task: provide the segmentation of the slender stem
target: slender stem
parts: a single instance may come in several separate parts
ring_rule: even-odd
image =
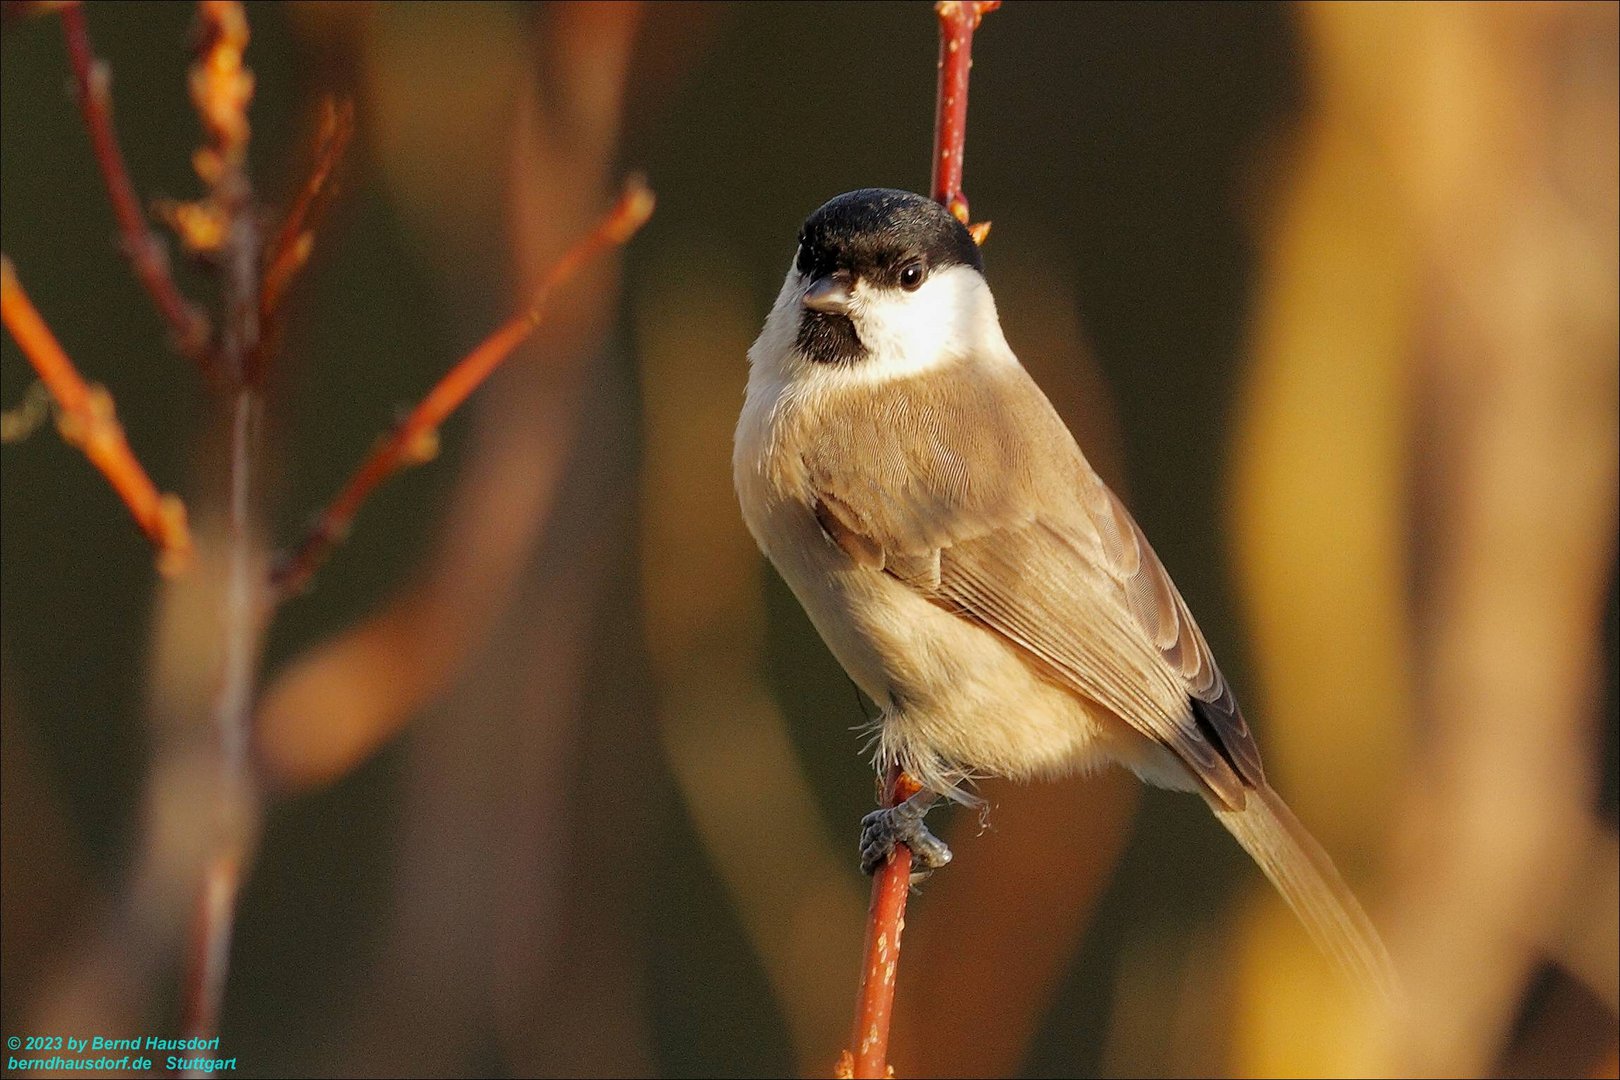
[[[85,12],[80,4],[62,8],[60,16],[80,108],[120,234],[122,247],[136,276],[168,326],[175,349],[204,368],[208,365],[209,328],[207,319],[197,307],[183,295],[171,276],[167,249],[151,229],[127,169],[113,124],[109,74],[106,64],[95,56],[88,34]]]
[[[325,104],[313,168],[267,250],[259,304],[261,322],[270,321],[292,280],[307,260],[312,249],[314,222],[332,190],[332,178],[352,138],[354,130],[354,107],[351,101],[334,102],[329,99]]]
[[[191,559],[192,545],[185,508],[177,496],[160,493],[134,455],[117,420],[113,400],[104,387],[86,384],[25,292],[8,257],[0,256],[0,305],[4,323],[52,395],[61,411],[60,431],[69,443],[78,446],[104,475],[159,553],[159,567],[166,575],[180,572]]]
[[[651,215],[655,199],[639,178],[630,179],[619,199],[591,232],[575,244],[542,278],[527,308],[512,317],[457,363],[390,434],[384,437],[318,519],[299,546],[275,571],[274,583],[284,596],[301,591],[334,547],[345,537],[362,503],[380,483],[404,467],[431,459],[437,453],[437,429],[542,322],[554,291],[605,250],[625,243]]]
[[[243,60],[250,33],[241,3],[206,0],[198,5],[199,48],[188,77],[191,96],[204,130],[204,141],[192,159],[208,193],[198,206],[199,216],[218,223],[217,242],[207,251],[220,279],[219,367],[226,385],[217,402],[229,435],[223,589],[219,614],[223,646],[219,684],[211,710],[217,734],[218,774],[214,849],[198,885],[197,920],[183,1010],[196,1028],[188,1033],[205,1038],[215,1035],[225,988],[241,863],[256,817],[256,797],[248,751],[256,672],[269,606],[263,581],[259,473],[263,362],[259,315],[261,238],[245,157],[251,130],[247,118],[255,81]]]
[[[931,197],[945,205],[965,225],[969,220],[969,207],[962,187],[964,167],[969,74],[972,66],[971,49],[973,34],[985,14],[998,8],[1001,0],[940,0],[935,6],[940,28],[940,47]]]
[[[219,1026],[219,1007],[223,1001],[240,868],[236,859],[223,854],[208,865],[197,900],[183,993],[182,1031],[189,1038],[211,1038]]]
[[[906,903],[909,895],[912,853],[906,845],[897,845],[884,866],[874,875],[852,1041],[851,1077],[858,1078],[881,1078],[889,1076],[888,1045]],[[920,785],[894,765],[884,779],[879,805],[891,808],[920,790]]]

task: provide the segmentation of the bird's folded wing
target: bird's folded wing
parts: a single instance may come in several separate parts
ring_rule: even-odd
[[[1244,804],[1244,788],[1264,782],[1258,754],[1238,705],[1178,591],[1130,515],[1090,468],[1050,405],[1030,381],[1037,403],[1020,394],[1017,438],[985,434],[952,443],[912,437],[913,430],[938,431],[931,408],[977,417],[1006,415],[1005,402],[889,402],[886,414],[911,429],[865,459],[875,465],[853,476],[844,453],[805,461],[820,520],[830,539],[871,571],[887,573],[932,601],[1010,641],[1046,673],[1173,751],[1220,800],[1231,807]],[[894,433],[875,430],[867,434],[876,441]]]

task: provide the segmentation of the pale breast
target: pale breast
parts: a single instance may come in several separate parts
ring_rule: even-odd
[[[943,609],[884,572],[857,564],[830,538],[817,521],[800,446],[824,441],[804,429],[805,417],[792,400],[750,398],[739,423],[733,472],[744,518],[760,546],[796,596],[831,651],[859,687],[884,713],[878,732],[879,756],[904,762],[909,772],[940,790],[950,789],[961,763],[972,763],[973,772],[1027,777],[1095,767],[1107,756],[1102,747],[1108,721],[1067,691],[1043,679],[1007,641]]]

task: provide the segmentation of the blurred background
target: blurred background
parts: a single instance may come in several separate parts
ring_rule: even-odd
[[[991,813],[942,821],[957,858],[911,898],[891,1058],[899,1075],[1617,1075],[1616,847],[1617,13],[1616,5],[1078,5],[1012,3],[986,21],[977,38],[965,181],[1008,339],[1152,538],[1245,703],[1273,778],[1384,927],[1413,999],[1393,1026],[1366,1016],[1202,804],[1115,776],[1027,787],[985,782]],[[403,407],[512,310],[531,281],[604,209],[625,170],[648,173],[659,211],[626,251],[573,284],[542,331],[444,427],[440,459],[389,482],[363,509],[348,544],[268,629],[252,736],[266,796],[237,920],[220,1035],[244,1075],[827,1075],[849,1034],[867,890],[854,845],[874,784],[855,729],[870,713],[745,532],[731,495],[730,448],[751,343],[789,264],[799,221],[829,196],[863,185],[928,189],[937,36],[927,3],[571,4],[250,4],[254,178],[272,222],[301,185],[324,98],[353,99],[357,134],[274,363],[267,444],[270,541],[288,545]],[[173,1033],[185,920],[130,914],[175,816],[159,812],[171,763],[207,737],[174,681],[210,625],[153,572],[152,556],[103,482],[47,427],[0,457],[0,670],[3,674],[3,962],[0,1022],[6,1033]],[[0,79],[0,234],[37,304],[87,378],[107,384],[142,462],[206,522],[204,393],[127,270],[70,90],[58,20],[7,14]],[[115,3],[88,8],[135,184],[150,199],[194,197],[187,4]],[[22,402],[33,374],[8,336],[0,363],[0,405]],[[181,268],[183,286],[206,297],[208,275]]]

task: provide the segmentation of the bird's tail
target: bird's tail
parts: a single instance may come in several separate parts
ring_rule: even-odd
[[[1328,856],[1275,791],[1263,784],[1247,791],[1246,806],[1235,811],[1209,799],[1218,818],[1257,863],[1301,921],[1318,947],[1357,983],[1372,990],[1388,1007],[1399,999],[1399,986],[1391,960],[1380,936]]]

